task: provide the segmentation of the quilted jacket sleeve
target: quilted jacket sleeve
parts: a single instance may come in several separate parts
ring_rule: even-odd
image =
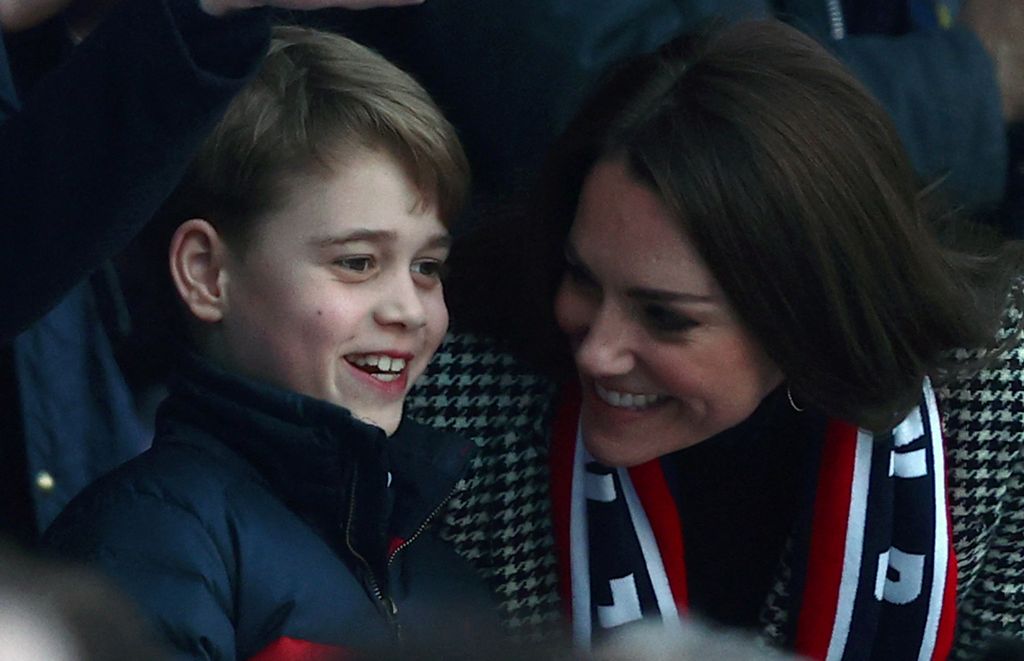
[[[38,82],[19,110],[5,97],[0,116],[0,215],[4,239],[0,244],[0,299],[6,304],[0,323],[0,340],[10,338],[51,308],[70,288],[119,251],[150,218],[177,183],[195,151],[234,95],[254,72],[269,41],[269,23],[262,9],[226,19],[214,19],[201,12],[194,0],[138,0],[121,4],[74,52],[67,63]],[[0,85],[0,91],[10,98],[10,86]]]
[[[47,532],[46,545],[65,558],[86,563],[102,572],[137,603],[153,624],[160,640],[167,642],[174,659],[233,661],[236,657],[230,560],[231,552],[209,532],[196,513],[181,505],[166,501],[157,494],[126,488],[105,491],[99,497],[76,500]]]

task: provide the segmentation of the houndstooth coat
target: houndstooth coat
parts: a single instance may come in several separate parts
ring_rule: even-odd
[[[562,610],[557,590],[558,580],[548,494],[547,449],[558,386],[527,369],[487,339],[467,334],[450,335],[406,404],[411,415],[426,423],[461,433],[473,439],[481,450],[442,519],[443,533],[489,582],[498,596],[507,628],[520,639],[534,640],[563,631]],[[1016,338],[986,369],[937,389],[946,442],[949,499],[958,564],[958,623],[953,659],[969,658],[985,638],[994,634],[1024,637],[1024,397],[1024,344],[1016,330],[1003,330],[1004,337],[1013,332]],[[787,620],[792,614],[785,559],[780,561],[775,583],[761,610],[761,636],[771,643],[786,647]],[[1012,307],[1005,319],[1005,329],[1017,329],[1022,314]],[[962,351],[955,355],[960,361],[975,358],[978,352]]]

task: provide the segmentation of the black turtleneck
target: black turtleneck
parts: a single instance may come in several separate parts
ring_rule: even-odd
[[[809,487],[809,449],[824,436],[824,419],[809,413],[798,413],[789,406],[784,388],[770,394],[752,416],[738,425],[699,444],[671,455],[665,463],[667,476],[676,494],[683,528],[690,602],[694,612],[720,623],[740,627],[755,627],[758,613],[767,594],[804,491]]]

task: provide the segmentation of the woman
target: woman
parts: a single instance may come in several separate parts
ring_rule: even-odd
[[[613,72],[582,109],[553,157],[540,226],[514,229],[524,242],[491,239],[510,259],[478,245],[463,294],[462,323],[511,339],[542,365],[554,366],[565,342],[522,323],[547,307],[570,347],[575,375],[559,390],[467,336],[453,338],[437,374],[414,402],[420,416],[469,431],[486,448],[475,477],[448,509],[448,536],[498,585],[513,626],[548,622],[554,602],[554,554],[575,638],[586,646],[632,620],[655,618],[671,628],[686,611],[732,626],[758,628],[767,640],[813,658],[940,658],[971,653],[989,636],[1024,632],[1024,488],[1020,456],[1024,430],[1021,338],[1017,297],[1011,253],[956,250],[941,242],[887,115],[835,60],[806,37],[778,23],[751,23],[726,29],[696,43],[672,43]],[[555,548],[547,538],[544,465],[549,442]],[[474,292],[507,304],[473,316]],[[515,278],[533,265],[541,275],[537,284]],[[463,375],[455,381],[442,372],[454,363]],[[518,306],[510,288],[529,298]]]

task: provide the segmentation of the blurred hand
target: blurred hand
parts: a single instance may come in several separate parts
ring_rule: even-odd
[[[72,0],[0,0],[0,28],[5,32],[14,32],[34,27],[65,9]]]
[[[409,5],[421,4],[424,0],[200,0],[200,5],[204,11],[215,16],[221,16],[236,10],[265,6],[299,10],[311,10],[327,8],[341,8],[357,10],[381,7],[395,7]]]
[[[630,661],[643,658],[647,661],[702,661],[708,659],[719,661],[802,661],[799,657],[782,651],[766,648],[749,632],[722,628],[688,618],[681,621],[681,628],[669,629],[659,623],[652,622],[631,624],[611,636],[607,642],[595,649],[589,661]]]
[[[1002,93],[1004,117],[1008,123],[1024,121],[1024,3],[1020,0],[967,0],[961,8],[960,21],[975,32],[994,60],[998,79]]]

